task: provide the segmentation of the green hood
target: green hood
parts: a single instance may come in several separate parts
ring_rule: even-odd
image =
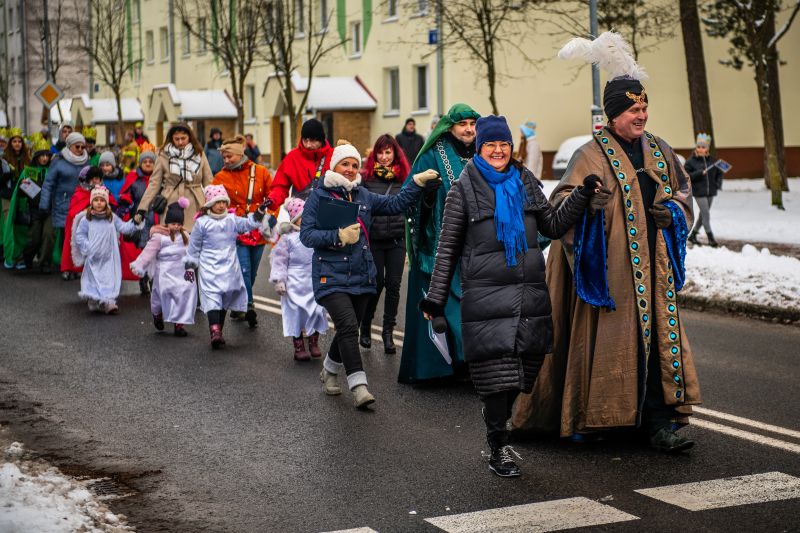
[[[434,145],[437,140],[455,124],[463,120],[480,118],[480,114],[475,111],[466,104],[458,103],[452,106],[447,113],[441,117],[421,149],[417,158]]]

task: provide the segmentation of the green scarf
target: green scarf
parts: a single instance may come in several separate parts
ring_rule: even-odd
[[[437,140],[455,124],[463,120],[481,118],[479,114],[466,104],[461,103],[457,103],[450,108],[447,113],[440,118],[435,127],[420,150],[418,154],[417,158],[433,146]]]

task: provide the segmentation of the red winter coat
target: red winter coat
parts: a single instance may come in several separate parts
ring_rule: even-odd
[[[318,174],[321,178],[328,169],[333,150],[331,146],[326,142],[324,146],[316,150],[309,150],[303,147],[301,139],[296,148],[288,153],[279,166],[273,179],[269,196],[273,203],[272,209],[276,209],[281,206],[289,195],[290,187],[293,187],[296,194],[304,190]]]

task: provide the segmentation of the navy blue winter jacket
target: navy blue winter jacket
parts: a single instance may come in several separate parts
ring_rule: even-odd
[[[348,198],[360,205],[360,218],[367,230],[370,228],[373,216],[399,214],[412,205],[423,189],[411,180],[397,195],[387,196],[372,193],[362,186],[356,186],[349,192],[336,184],[347,178],[328,170],[323,185],[313,190],[306,201],[302,217],[300,240],[307,247],[314,249],[314,257],[312,265],[312,276],[315,299],[319,301],[330,293],[341,292],[352,294],[376,293],[376,269],[366,236],[362,229],[358,243],[342,246],[336,229],[325,230],[317,228],[317,212],[320,196]]]
[[[78,184],[78,174],[84,165],[76,165],[71,163],[58,154],[53,160],[49,168],[40,196],[39,209],[50,212],[53,228],[64,228],[72,196]]]

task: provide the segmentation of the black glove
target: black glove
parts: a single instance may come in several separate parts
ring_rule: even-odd
[[[260,210],[261,209],[257,209],[254,213],[253,211],[253,217],[256,222],[262,222],[264,218],[265,214],[265,212]]]
[[[655,204],[649,210],[653,217],[657,228],[661,229],[668,228],[672,223],[672,213],[669,208],[662,204]]]
[[[138,225],[141,224],[145,217],[146,213],[146,211],[142,210],[138,210],[134,217],[133,216],[134,223]]]
[[[442,183],[441,179],[433,179],[426,182],[424,188],[425,194],[437,191],[441,187]]]
[[[586,193],[590,194],[594,194],[596,189],[599,189],[603,184],[602,180],[598,175],[590,174],[584,178],[583,182],[583,186]]]
[[[161,213],[166,209],[167,205],[167,201],[165,197],[159,194],[160,195],[156,195],[151,203],[151,209],[156,213]]]
[[[194,283],[195,279],[195,274],[193,270],[186,270],[184,275],[184,279],[188,282],[190,283]]]
[[[119,218],[124,219],[125,219],[130,213],[129,205],[126,205],[122,203],[120,203],[115,213]]]
[[[272,206],[274,202],[269,198],[267,198],[259,205],[258,209],[265,212]]]
[[[118,204],[119,208],[122,208],[127,209],[131,207],[132,203],[126,198],[121,198],[118,200]]]
[[[270,229],[272,229],[276,226],[277,222],[277,218],[276,217],[271,215],[268,220],[268,224]]]

